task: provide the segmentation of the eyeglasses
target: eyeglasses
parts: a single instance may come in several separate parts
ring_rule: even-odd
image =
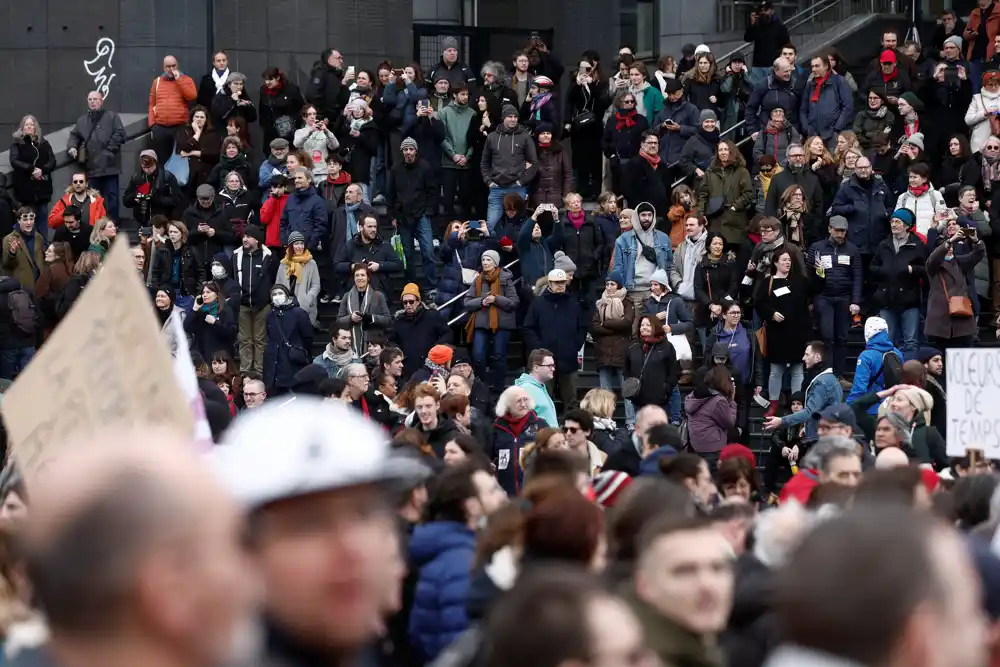
[[[642,145],[649,146],[658,146],[658,141],[647,141],[642,143],[644,144]]]
[[[555,362],[550,362],[552,363],[544,364],[538,364],[536,365],[540,367],[553,368],[555,367]]]
[[[791,158],[804,158],[805,156],[804,151],[803,153],[799,153],[789,154],[788,157]]]
[[[760,169],[760,173],[765,174],[770,174],[774,171],[772,167],[768,167],[766,168],[762,168]]]
[[[369,379],[368,375],[364,374],[355,374],[347,376],[350,379],[363,379],[366,381],[370,380]]]
[[[256,392],[244,391],[242,395],[246,398],[254,398],[265,395],[264,394],[264,392]]]
[[[28,220],[35,220],[37,216],[33,213],[27,213],[29,214],[25,214],[21,215],[19,219],[27,221]]]
[[[79,184],[81,185],[86,184],[86,181],[84,180],[74,180],[73,179],[72,184],[76,185]]]
[[[413,299],[403,299],[402,302],[403,305],[413,305],[417,303],[417,300]]]
[[[987,145],[983,148],[985,148],[985,150],[995,151],[1000,150],[1000,146],[992,145]]]

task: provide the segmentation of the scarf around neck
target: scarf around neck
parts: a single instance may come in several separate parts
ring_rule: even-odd
[[[577,212],[567,212],[567,217],[570,222],[575,230],[578,231],[583,225],[585,221],[585,212],[581,210]]]
[[[930,187],[930,183],[929,182],[916,187],[908,187],[909,193],[915,197],[921,197],[929,191]]]
[[[873,110],[869,107],[867,111],[868,116],[872,118],[876,118],[880,119],[885,117],[889,109],[884,105],[875,110]]]
[[[661,158],[659,154],[652,156],[648,155],[645,151],[640,151],[639,155],[649,163],[652,168],[656,169],[660,163]]]
[[[297,282],[301,282],[303,269],[305,264],[312,260],[312,256],[308,248],[301,254],[293,254],[290,249],[281,261],[286,267],[289,279],[294,278]]]
[[[332,342],[327,344],[323,356],[331,361],[341,370],[356,359],[355,353],[352,348],[342,352],[338,351]]]
[[[213,68],[211,73],[216,90],[216,94],[224,94],[224,87],[227,82],[230,73],[230,69],[228,68],[221,72]]]
[[[982,162],[982,167],[981,171],[983,184],[986,191],[991,191],[993,182],[1000,180],[1000,157],[988,157],[984,155]]]
[[[484,282],[488,285],[488,294],[497,297],[501,295],[500,272],[499,267],[490,272],[480,272],[474,283],[474,294],[483,296]],[[499,330],[499,309],[495,301],[486,308],[490,332],[495,332]],[[477,320],[483,312],[482,307],[479,311],[475,311],[469,319],[466,328],[467,341],[471,343],[473,339]]]
[[[345,242],[350,240],[359,231],[356,217],[356,213],[359,209],[362,203],[360,202],[356,204],[346,205],[345,207],[347,219],[347,225]]]
[[[818,79],[814,79],[815,86],[813,91],[810,97],[810,101],[814,103],[818,102],[823,84],[827,82],[830,76],[830,71],[823,77]]]
[[[551,100],[552,94],[550,91],[545,93],[541,93],[533,97],[530,104],[530,109],[531,113],[536,113]]]
[[[618,320],[624,318],[624,300],[627,290],[622,288],[616,291],[610,292],[606,289],[597,303],[597,307],[600,318],[602,324],[609,320]]]
[[[635,108],[627,110],[616,110],[615,114],[616,124],[616,130],[628,129],[634,127],[637,123],[636,119],[637,113]]]
[[[664,336],[665,335],[661,334],[657,336],[640,336],[643,343],[643,353],[648,353],[651,347],[664,340]]]

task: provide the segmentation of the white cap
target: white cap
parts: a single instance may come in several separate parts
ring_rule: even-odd
[[[388,445],[386,433],[346,405],[306,396],[297,396],[289,401],[270,401],[258,408],[243,413],[226,432],[222,442],[209,453],[209,461],[233,496],[251,510],[278,500],[399,478],[390,470]]]
[[[703,44],[699,44],[695,49],[695,55],[698,55],[702,53],[711,53],[710,49],[707,45]]]
[[[568,277],[565,271],[561,269],[552,269],[548,274],[547,278],[549,282],[568,282]]]

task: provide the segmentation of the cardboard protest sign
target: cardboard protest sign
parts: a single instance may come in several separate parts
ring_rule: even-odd
[[[948,349],[946,362],[948,403],[947,408],[947,454],[952,457],[963,457],[968,449],[978,449],[989,459],[1000,459],[1000,348],[972,348],[968,349]]]
[[[158,426],[175,429],[186,437],[193,432],[192,410],[175,380],[172,359],[150,303],[149,296],[133,264],[127,241],[119,241],[112,247],[100,271],[85,288],[71,311],[4,396],[2,412],[8,431],[10,448],[23,475],[30,479],[66,444],[111,426],[134,427]]]

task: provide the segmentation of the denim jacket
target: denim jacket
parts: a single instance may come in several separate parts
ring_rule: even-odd
[[[843,390],[838,379],[828,367],[815,377],[806,388],[804,409],[781,418],[781,429],[805,423],[805,439],[815,439],[818,434],[818,421],[813,418],[813,414],[819,412],[832,405],[843,402]]]
[[[630,230],[619,236],[615,243],[613,259],[613,266],[623,272],[626,289],[630,290],[635,287],[635,264],[639,249],[635,233]],[[669,274],[673,260],[673,253],[668,235],[656,230],[654,247],[656,258],[656,266]]]

